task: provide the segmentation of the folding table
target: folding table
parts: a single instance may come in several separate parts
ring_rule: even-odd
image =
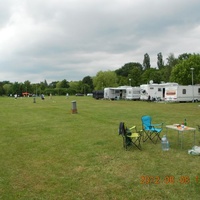
[[[179,141],[181,145],[181,150],[183,146],[183,136],[184,132],[193,132],[194,145],[195,145],[196,133],[196,128],[194,128],[186,126],[183,128],[182,127],[177,125],[178,124],[173,124],[175,125],[166,125],[166,128],[167,130],[170,129],[174,130],[178,132],[178,141]],[[180,135],[181,133],[181,137],[180,139]],[[166,134],[167,136],[167,133]]]

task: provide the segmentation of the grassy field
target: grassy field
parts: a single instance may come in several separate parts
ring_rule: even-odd
[[[19,199],[26,200],[38,199],[51,200],[68,199],[72,200],[81,199],[117,200],[132,199],[164,199],[191,200],[200,199],[200,157],[188,155],[187,151],[193,147],[193,135],[189,132],[184,135],[184,144],[182,150],[177,142],[177,132],[167,131],[171,149],[167,152],[162,152],[160,142],[154,144],[149,141],[142,143],[142,151],[135,148],[125,151],[122,147],[122,137],[118,135],[118,126],[120,121],[125,121],[127,126],[137,125],[141,129],[141,116],[147,114],[152,116],[154,123],[164,122],[165,125],[169,124],[180,123],[186,118],[189,126],[194,127],[200,123],[200,108],[198,103],[153,103],[134,101],[116,101],[96,100],[91,97],[71,97],[60,97],[46,98],[43,102],[39,97],[34,104],[32,98],[21,98],[17,99],[6,97],[0,98],[1,119],[0,124],[0,199],[11,200]],[[71,114],[71,103],[74,99],[77,104],[78,114]],[[200,145],[200,137],[197,129],[196,134],[196,145]],[[166,133],[165,127],[161,135]]]

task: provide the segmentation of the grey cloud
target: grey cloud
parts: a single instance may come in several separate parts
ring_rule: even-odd
[[[200,14],[198,10],[200,3],[198,0],[193,0],[189,2],[185,0],[178,0],[170,1],[164,0],[160,1],[154,0],[126,0],[122,1],[116,0],[111,1],[99,0],[62,0],[58,1],[52,0],[33,0],[35,1],[27,0],[16,1],[8,0],[0,9],[1,13],[0,24],[0,64],[3,72],[0,76],[0,80],[20,81],[29,80],[34,82],[43,80],[52,81],[65,79],[72,80],[80,80],[88,75],[94,76],[99,70],[114,70],[124,65],[125,63],[133,61],[142,63],[144,54],[149,53],[151,58],[152,66],[156,66],[157,53],[161,51],[166,58],[171,51],[176,55],[187,52],[194,52],[199,53],[199,45],[200,41],[198,36],[200,31]]]

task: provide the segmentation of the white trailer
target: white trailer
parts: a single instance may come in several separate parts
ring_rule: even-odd
[[[139,100],[140,98],[140,87],[130,87],[126,88],[126,100]]]
[[[200,101],[200,85],[190,85],[186,86],[180,85],[175,85],[177,86],[172,86],[166,87],[165,92],[165,101],[170,102],[190,102],[194,101],[195,102]]]
[[[111,92],[110,88],[104,88],[104,99],[109,99],[111,96]]]
[[[127,86],[120,86],[122,87],[111,88],[113,87],[109,88],[105,88],[104,91],[104,99],[115,100],[121,99],[125,99],[126,95],[126,90]]]
[[[165,100],[165,93],[166,87],[171,86],[179,85],[176,83],[163,83],[159,84],[149,83],[151,84],[146,84],[140,85],[141,92],[140,99],[141,100]]]

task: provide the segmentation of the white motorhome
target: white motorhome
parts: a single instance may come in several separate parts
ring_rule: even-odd
[[[172,86],[166,87],[165,92],[165,101],[172,102],[188,102],[193,101],[195,102],[200,101],[200,85],[190,85],[186,86],[180,85],[175,85],[177,86]]]
[[[151,82],[150,84],[146,84],[140,85],[141,93],[140,100],[164,100],[165,98],[165,93],[166,87],[171,86],[179,85],[176,83],[163,83],[159,84],[153,83]]]
[[[140,98],[140,87],[130,87],[126,88],[126,100],[139,100]]]

